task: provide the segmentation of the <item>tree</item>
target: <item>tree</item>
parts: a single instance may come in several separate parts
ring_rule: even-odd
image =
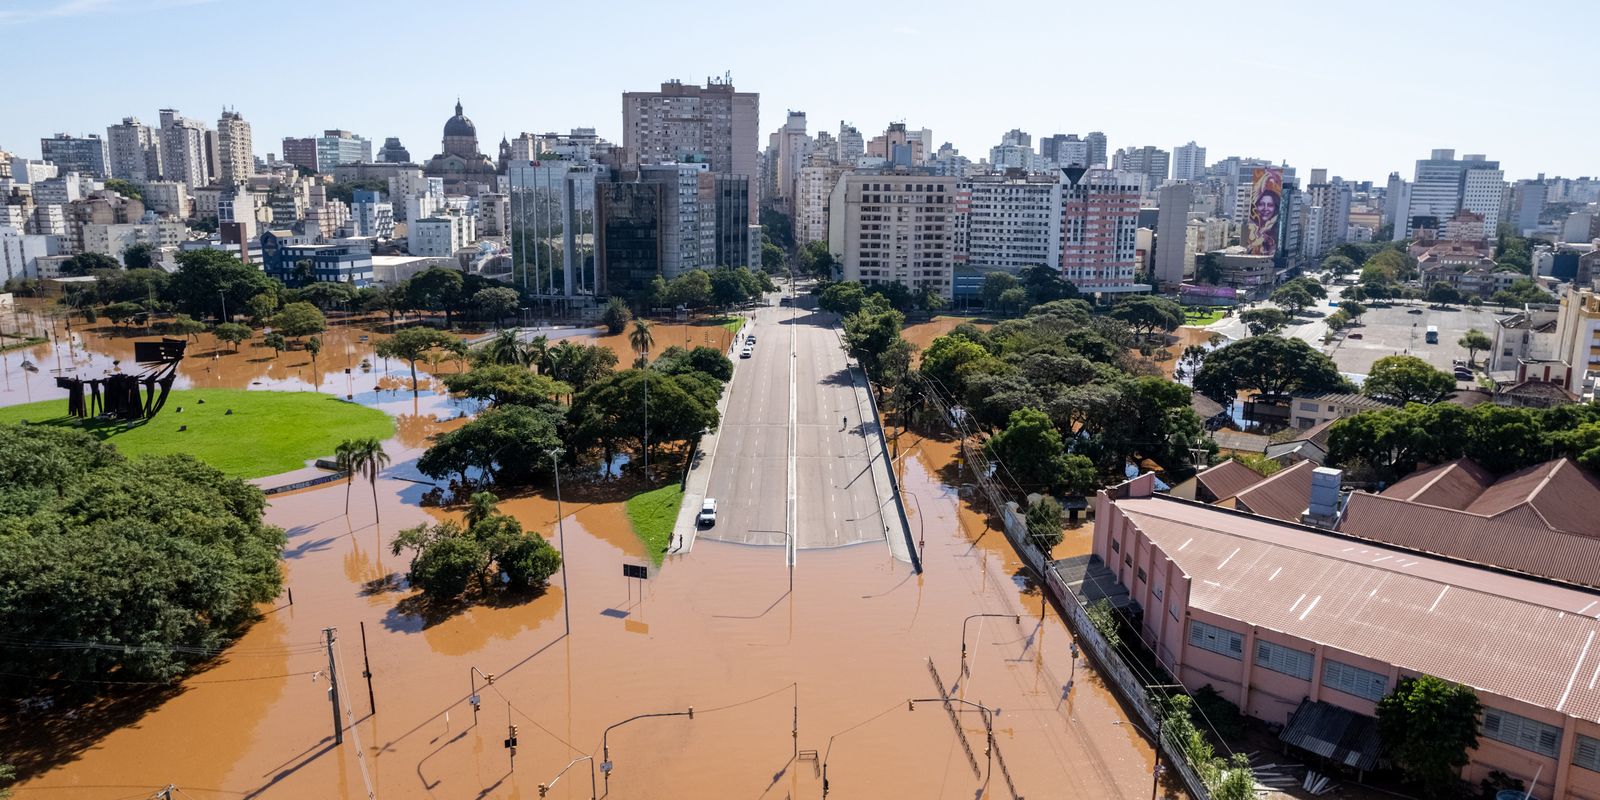
[[[1520,306],[1526,304],[1550,304],[1556,302],[1556,298],[1537,285],[1532,279],[1521,278],[1514,281],[1508,289],[1499,290],[1491,297],[1491,301],[1503,307],[1513,305]]]
[[[606,329],[608,334],[615,335],[622,332],[627,325],[633,318],[632,312],[628,307],[625,301],[620,297],[613,296],[608,301],[602,313],[601,319]]]
[[[449,601],[461,596],[475,578],[481,591],[487,592],[493,583],[487,579],[491,566],[497,566],[506,578],[503,585],[509,590],[542,590],[547,584],[548,578],[561,568],[561,555],[541,536],[524,530],[516,519],[494,510],[495,496],[487,492],[474,493],[466,529],[453,522],[420,526],[402,531],[392,545],[395,555],[411,549],[414,553],[408,579],[435,602]]]
[[[154,268],[158,252],[154,246],[146,242],[139,242],[126,247],[123,252],[123,263],[128,270]]]
[[[177,310],[198,318],[210,314],[224,322],[224,307],[237,311],[246,308],[253,297],[262,293],[276,294],[279,284],[254,265],[245,264],[236,257],[220,250],[205,249],[181,252],[176,257],[180,267],[169,281],[164,299],[173,304]]]
[[[1376,710],[1379,732],[1386,755],[1398,765],[1409,780],[1430,797],[1450,796],[1459,780],[1461,768],[1468,763],[1468,752],[1477,746],[1479,718],[1483,706],[1471,688],[1426,675],[1400,678],[1393,692],[1378,701]]]
[[[798,260],[802,273],[819,280],[826,280],[832,277],[836,260],[833,255],[828,249],[827,243],[822,241],[812,241],[803,246],[798,255]],[[762,252],[765,256],[765,247]],[[780,261],[778,268],[782,266]]]
[[[284,336],[276,332],[266,334],[263,338],[263,344],[274,350],[274,358],[281,354],[281,351],[287,348],[287,342]]]
[[[1476,352],[1487,351],[1493,348],[1493,340],[1480,330],[1474,328],[1469,330],[1458,340],[1457,344],[1468,351],[1468,365],[1474,365]]]
[[[1441,281],[1434,283],[1428,290],[1426,296],[1428,302],[1443,306],[1462,302],[1461,293],[1453,286]]]
[[[1367,308],[1361,303],[1353,299],[1341,299],[1338,310],[1342,312],[1354,323],[1358,322],[1361,316],[1366,312]]]
[[[904,315],[879,303],[868,303],[860,311],[844,318],[844,342],[847,349],[873,378],[878,378],[880,373],[879,356],[889,352],[896,341],[900,340]]]
[[[298,288],[285,292],[286,297],[292,301],[302,301],[307,302],[324,311],[348,306],[355,297],[356,289],[351,284],[334,281],[316,281],[314,279]]]
[[[858,282],[849,281],[831,284],[822,291],[818,300],[818,306],[822,309],[846,317],[859,311],[866,300],[866,289]]]
[[[575,395],[568,417],[572,447],[576,450],[599,448],[609,464],[621,444],[638,441],[642,449],[646,434],[644,409],[641,401],[647,387],[649,396],[648,441],[653,445],[690,441],[706,430],[714,430],[718,421],[716,408],[721,386],[711,377],[692,374],[668,375],[656,370],[631,369],[607,375]]]
[[[8,641],[94,643],[93,647],[0,647],[0,694],[15,697],[40,695],[40,681],[50,681],[50,693],[90,693],[109,685],[105,681],[170,683],[195,663],[223,650],[257,615],[257,606],[281,592],[283,530],[263,524],[265,498],[259,489],[184,454],[128,458],[85,432],[42,425],[0,426],[0,507],[7,509],[6,532],[0,536],[0,612]]]
[[[548,475],[551,469],[547,451],[563,446],[558,431],[562,413],[550,403],[536,407],[506,404],[493,407],[461,427],[438,436],[417,462],[418,471],[437,479],[460,474],[464,479],[472,469],[481,471],[486,481],[511,486],[524,485],[538,476]]]
[[[214,326],[213,333],[219,341],[227,342],[232,346],[232,350],[237,354],[239,345],[243,342],[251,338],[252,332],[248,326],[240,323],[227,322]]]
[[[770,242],[764,242],[761,249],[761,260],[763,269],[769,272],[781,272],[785,265],[786,259],[783,249]]]
[[[1282,395],[1294,392],[1316,393],[1349,390],[1349,385],[1330,358],[1300,339],[1287,339],[1275,336],[1253,336],[1211,352],[1197,372],[1194,381],[1195,389],[1220,402],[1232,401],[1241,390],[1256,390],[1269,395]]]
[[[321,383],[317,377],[318,373],[317,360],[323,348],[322,340],[317,336],[311,336],[306,343],[306,350],[310,354],[312,361],[314,382]]]
[[[138,184],[125,180],[112,178],[105,181],[104,185],[106,189],[121,195],[126,198],[138,200],[142,199],[142,192]]]
[[[374,348],[375,354],[382,358],[399,358],[407,361],[410,367],[414,395],[418,391],[416,372],[416,362],[427,357],[429,353],[449,349],[458,341],[454,336],[431,327],[414,327],[404,329],[393,336],[379,341]]]
[[[652,323],[646,320],[635,320],[629,335],[629,341],[630,345],[644,363],[648,365],[648,355],[655,342]]]
[[[1020,284],[1016,277],[1009,273],[996,271],[986,274],[980,291],[985,309],[992,311],[998,311],[1004,308],[1002,297],[1008,290],[1019,288]]]
[[[1159,331],[1168,332],[1176,330],[1184,321],[1184,312],[1179,304],[1169,299],[1147,295],[1127,299],[1117,304],[1110,313],[1111,317],[1127,323],[1137,335],[1148,337]]]
[[[1196,256],[1196,276],[1203,283],[1214,286],[1221,285],[1223,274],[1222,267],[1218,253],[1208,252]]]
[[[1029,295],[1026,289],[1020,286],[1015,286],[1001,292],[998,299],[1000,309],[1015,313],[1024,311],[1029,302]]]
[[[1064,538],[1063,524],[1064,510],[1059,502],[1047,495],[1040,495],[1029,506],[1026,513],[1025,522],[1029,538],[1033,545],[1048,555]]]
[[[252,322],[258,325],[265,325],[280,305],[278,299],[274,293],[268,292],[262,292],[249,298],[247,306]]]
[[[1285,283],[1284,286],[1295,286],[1303,289],[1314,299],[1318,300],[1327,298],[1328,294],[1325,287],[1321,283],[1306,276],[1299,276]]]
[[[1407,355],[1394,355],[1381,358],[1374,363],[1361,389],[1363,394],[1391,401],[1402,405],[1414,402],[1428,404],[1439,402],[1455,391],[1456,382],[1453,376],[1437,369],[1421,358]]]
[[[104,315],[115,324],[121,325],[138,315],[144,313],[144,308],[135,302],[117,302],[107,305],[103,310]]]
[[[1365,286],[1359,285],[1354,285],[1345,288],[1341,294],[1341,305],[1346,301],[1365,302],[1368,298],[1368,294]]]
[[[198,334],[207,330],[207,324],[195,319],[186,314],[178,314],[166,324],[167,329],[172,333],[192,339]]]
[[[105,254],[92,252],[85,252],[72,256],[61,263],[60,268],[61,274],[69,276],[85,276],[99,270],[120,270],[124,266],[114,258]]]
[[[989,456],[1004,463],[1009,473],[1021,484],[1023,489],[1033,491],[1049,491],[1062,483],[1068,470],[1067,456],[1061,436],[1045,413],[1033,408],[1024,408],[1011,413],[1007,426],[988,441],[986,449]]]
[[[571,387],[573,393],[580,392],[612,373],[619,360],[615,352],[607,347],[596,345],[580,345],[564,339],[551,348],[547,357],[548,367],[546,372],[550,377]]]
[[[415,275],[405,283],[408,304],[412,307],[444,312],[446,330],[452,326],[453,314],[463,300],[466,281],[461,271],[454,269],[433,267]]]
[[[472,295],[471,302],[485,318],[492,320],[497,327],[505,317],[515,315],[520,308],[520,299],[515,289],[502,286],[482,288]]]
[[[1320,265],[1321,269],[1334,275],[1343,275],[1357,271],[1357,264],[1347,256],[1339,254],[1333,254],[1324,258]]]
[[[449,391],[496,405],[513,404],[531,406],[556,403],[558,398],[571,392],[571,387],[519,365],[482,364],[462,373],[444,376],[443,381]]]
[[[1247,310],[1240,313],[1240,319],[1247,327],[1253,336],[1268,335],[1276,334],[1288,325],[1290,319],[1289,315],[1279,308],[1269,307],[1261,307]]]
[[[1270,296],[1271,301],[1281,307],[1291,316],[1296,315],[1305,309],[1315,304],[1315,299],[1302,285],[1294,284],[1286,284],[1275,289]]]
[[[326,320],[320,309],[308,302],[301,301],[287,304],[271,319],[271,324],[275,331],[287,337],[296,339],[327,330]]]
[[[376,482],[381,472],[391,464],[391,459],[378,439],[371,437],[345,441],[340,447],[347,447],[343,467],[367,479],[371,485],[373,496],[375,520],[381,520],[381,516],[376,489]]]
[[[1022,268],[1018,274],[1022,287],[1026,289],[1031,303],[1035,305],[1048,303],[1058,300],[1073,299],[1079,297],[1079,292],[1073,284],[1062,277],[1058,269],[1047,266],[1034,265]]]
[[[693,269],[680,274],[669,283],[664,300],[669,305],[695,309],[706,307],[713,302],[712,293],[713,288],[711,276],[705,270]]]
[[[1351,320],[1348,314],[1342,310],[1336,310],[1323,319],[1330,331],[1338,331],[1347,327],[1351,324]]]

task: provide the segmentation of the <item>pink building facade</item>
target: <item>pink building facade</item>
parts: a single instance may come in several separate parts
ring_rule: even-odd
[[[1401,677],[1429,674],[1475,687],[1483,707],[1479,741],[1462,776],[1474,785],[1495,769],[1527,782],[1534,797],[1600,800],[1600,717],[1586,695],[1600,683],[1600,643],[1593,641],[1600,596],[1362,543],[1314,529],[1153,494],[1152,476],[1146,475],[1098,494],[1093,548],[1143,611],[1140,635],[1170,673],[1191,690],[1209,685],[1251,717],[1285,726],[1303,700],[1322,701],[1368,717]],[[1506,639],[1523,646],[1539,639],[1541,618],[1552,645],[1526,664],[1474,662],[1471,652],[1483,652],[1457,624],[1473,625],[1484,643]],[[1417,582],[1417,574],[1462,576],[1460,583],[1433,582],[1412,601],[1394,581]],[[1423,621],[1448,603],[1461,603],[1435,628]],[[1498,595],[1499,604],[1475,604],[1478,587]],[[1525,685],[1522,670],[1542,670],[1536,685]],[[1516,618],[1491,613],[1502,606],[1511,608]],[[1334,580],[1324,592],[1315,581]],[[1576,652],[1575,664],[1558,658]],[[1532,585],[1520,595],[1516,584]]]
[[[1132,288],[1135,282],[1139,260],[1137,241],[1140,187],[1135,176],[1108,169],[1090,169],[1075,184],[1063,175],[1060,253],[1062,277],[1085,292]]]

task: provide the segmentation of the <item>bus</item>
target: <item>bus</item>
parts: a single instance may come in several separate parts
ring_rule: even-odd
[[[1438,327],[1430,325],[1426,328],[1425,341],[1429,344],[1438,344]]]

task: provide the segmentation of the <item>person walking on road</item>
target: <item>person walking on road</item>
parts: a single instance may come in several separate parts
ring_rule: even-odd
[[[844,431],[848,429],[848,416],[842,416],[841,431]]]

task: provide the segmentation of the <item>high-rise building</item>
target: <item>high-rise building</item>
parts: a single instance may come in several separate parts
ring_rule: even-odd
[[[1137,235],[1140,201],[1140,181],[1132,175],[1114,170],[1088,169],[1074,181],[1070,176],[1077,170],[1064,170],[1066,181],[1062,187],[1061,258],[1061,276],[1085,291],[1125,290],[1134,287],[1138,264]]]
[[[159,180],[163,175],[159,130],[142,124],[134,117],[126,117],[118,124],[107,127],[107,140],[110,177],[137,183]]]
[[[1498,220],[1502,196],[1503,174],[1497,161],[1489,161],[1482,155],[1470,154],[1456,160],[1454,149],[1434,149],[1429,159],[1417,160],[1405,214],[1395,221],[1395,239],[1402,239],[1410,236],[1419,217],[1431,218],[1435,226],[1453,217],[1457,211],[1465,210],[1483,215],[1486,220]]]
[[[959,228],[965,233],[965,261],[970,265],[1016,272],[1024,267],[1048,265],[1053,261],[1053,232],[1059,225],[1060,182],[1055,175],[979,175],[960,181],[956,187],[962,208],[957,213],[966,216]]]
[[[1195,181],[1206,173],[1206,148],[1198,145],[1192,140],[1186,144],[1174,148],[1172,158],[1172,176],[1173,180]]]
[[[179,219],[188,219],[192,210],[188,191],[183,185],[174,181],[145,181],[142,186],[142,199],[147,210]]]
[[[536,294],[568,296],[597,294],[599,289],[596,273],[596,185],[605,175],[605,168],[591,161],[574,159],[555,159],[539,161],[514,160],[508,165],[505,181],[509,216],[506,237],[521,264],[513,280]],[[538,247],[537,242],[551,242],[552,248]]]
[[[882,159],[891,166],[908,167],[924,163],[927,154],[924,150],[925,144],[920,136],[914,139],[910,136],[905,123],[896,122],[889,124],[884,134],[875,137],[867,143],[865,154]]]
[[[1185,256],[1189,254],[1188,245],[1190,213],[1194,198],[1194,185],[1187,182],[1177,182],[1163,186],[1159,191],[1159,204],[1156,231],[1155,258],[1152,273],[1155,281],[1160,289],[1165,290],[1178,285],[1184,280],[1186,264],[1193,259]]]
[[[623,100],[625,164],[633,165],[697,161],[707,163],[712,172],[730,175],[742,175],[754,180],[759,176],[757,162],[759,155],[759,94],[751,92],[737,92],[730,80],[709,79],[704,87],[673,81],[662,84],[658,92],[624,92]],[[753,220],[757,215],[757,195],[751,193],[749,215]]]
[[[1313,169],[1311,180],[1304,191],[1306,212],[1302,220],[1301,254],[1310,263],[1316,263],[1336,246],[1346,241],[1349,226],[1350,210],[1353,193],[1349,185],[1336,178],[1331,183],[1327,179],[1326,170]]]
[[[217,154],[220,168],[219,179],[225,188],[246,181],[254,172],[254,160],[250,125],[237,111],[223,110],[217,125]]]
[[[181,117],[175,109],[163,109],[159,111],[160,117],[160,139],[162,178],[179,182],[191,189],[207,185],[211,180],[210,163],[207,142],[209,129],[202,122]]]
[[[1060,167],[1075,165],[1087,167],[1091,164],[1091,143],[1075,134],[1056,134],[1050,137],[1042,139],[1040,145],[1040,158],[1048,164]]]
[[[316,146],[317,170],[322,173],[332,173],[335,167],[345,164],[360,163],[367,163],[372,161],[371,141],[346,130],[325,130],[322,136],[315,138]]]
[[[1032,136],[1018,129],[1013,129],[1002,135],[1000,144],[990,149],[990,168],[997,171],[1018,170],[1031,173],[1044,170],[1044,160],[1031,147]]]
[[[1109,164],[1107,140],[1105,134],[1099,131],[1091,131],[1085,137],[1089,150],[1089,162],[1086,166],[1095,167],[1104,167]]]
[[[639,297],[649,290],[653,280],[662,274],[662,242],[661,229],[664,219],[661,209],[664,185],[657,182],[627,181],[604,181],[597,184],[595,213],[598,277],[598,295],[614,297]]]
[[[1511,222],[1522,236],[1537,229],[1547,201],[1548,187],[1543,180],[1523,180],[1517,182],[1513,188],[1511,210]]]
[[[843,279],[870,284],[898,283],[915,292],[926,288],[950,299],[953,287],[956,178],[931,174],[931,170],[900,168],[892,170],[870,170],[844,175],[833,192],[831,216],[830,250],[842,254]]]
[[[398,137],[387,137],[377,156],[378,162],[395,163],[407,163],[412,160],[408,150],[402,145]]]
[[[313,137],[285,137],[282,141],[282,160],[308,171],[315,172],[319,171],[317,152],[317,139]]]
[[[1154,192],[1169,176],[1170,153],[1153,146],[1143,146],[1119,149],[1113,158],[1112,165],[1114,169],[1146,176],[1145,188]]]
[[[865,142],[859,130],[854,126],[841,121],[837,141],[837,151],[835,157],[838,162],[847,165],[854,165],[857,159],[865,153]]]
[[[846,162],[823,150],[815,150],[808,158],[806,165],[801,168],[797,181],[794,232],[796,242],[802,245],[814,241],[826,242],[828,235],[830,206],[833,189],[842,175],[846,173],[854,163],[854,158]],[[835,145],[834,152],[839,150]]]
[[[807,135],[805,113],[790,110],[785,125],[776,132],[776,197],[792,215],[796,209],[796,191],[799,172],[804,165],[809,148],[810,139]]]
[[[74,172],[102,179],[109,177],[108,168],[109,157],[106,142],[94,133],[81,137],[72,137],[65,133],[57,133],[53,137],[41,139],[41,151],[43,160],[57,165],[61,173]]]
[[[395,223],[393,204],[384,198],[383,193],[369,190],[357,190],[352,193],[350,227],[353,236],[364,237],[390,238],[394,235]]]

